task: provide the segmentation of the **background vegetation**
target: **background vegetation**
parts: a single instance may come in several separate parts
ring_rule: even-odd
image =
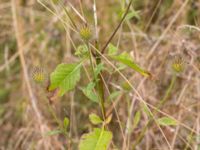
[[[107,149],[112,150],[154,150],[158,149],[167,150],[200,150],[200,46],[200,0],[51,0],[0,0],[0,137],[0,149],[5,150],[65,150],[103,150]]]

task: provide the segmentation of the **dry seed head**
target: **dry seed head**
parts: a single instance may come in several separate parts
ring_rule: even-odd
[[[91,29],[87,26],[83,27],[82,27],[79,32],[79,33],[81,37],[84,41],[89,41],[92,37],[92,33]]]
[[[37,83],[43,83],[45,80],[46,76],[43,68],[42,67],[38,67],[38,66],[34,68],[32,76],[34,81]]]
[[[172,62],[172,69],[176,72],[178,73],[183,72],[183,71],[185,67],[185,63],[183,57],[179,56],[175,56],[175,57]]]

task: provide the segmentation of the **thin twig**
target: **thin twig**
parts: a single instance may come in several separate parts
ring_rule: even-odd
[[[133,1],[134,0],[130,0],[130,1],[126,10],[126,11],[123,16],[121,20],[116,28],[113,32],[112,34],[106,43],[103,47],[101,51],[102,55],[105,51],[105,50],[111,41],[114,37],[120,27],[125,19],[129,11],[131,5]]]

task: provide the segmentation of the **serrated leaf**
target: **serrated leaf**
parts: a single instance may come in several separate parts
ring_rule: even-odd
[[[93,113],[89,115],[90,122],[95,125],[99,124],[103,122],[100,117]]]
[[[114,45],[110,43],[108,46],[108,55],[113,55],[117,54],[117,52],[118,48],[114,46]]]
[[[127,53],[123,54],[121,54],[117,56],[114,56],[110,57],[117,61],[119,61],[119,62],[124,64],[131,68],[139,73],[144,76],[151,76],[151,74],[147,71],[143,69],[138,65],[129,58],[131,57],[127,57]]]
[[[177,125],[177,121],[171,118],[167,117],[164,117],[157,119],[157,123],[160,125],[165,126],[173,126]]]
[[[79,150],[107,150],[108,147],[111,141],[112,137],[112,133],[109,131],[107,131],[102,128],[103,129],[97,128],[96,127],[93,131],[87,134],[84,134],[81,138],[81,140],[79,146]]]
[[[50,136],[57,135],[62,133],[62,131],[58,129],[59,130],[55,130],[51,131],[45,133],[45,136]]]
[[[61,96],[65,94],[67,92],[75,88],[75,87],[77,83],[80,79],[80,69],[82,64],[80,63],[78,64],[61,64],[56,67],[55,71],[51,73],[50,78],[51,84],[49,89],[50,91],[55,89],[58,88],[59,90],[59,95]]]
[[[88,87],[82,88],[82,90],[85,96],[89,99],[94,102],[98,102],[98,97],[96,93],[94,91],[95,83],[94,82],[90,82],[87,86]]]

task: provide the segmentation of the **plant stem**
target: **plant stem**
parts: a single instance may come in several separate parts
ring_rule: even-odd
[[[176,73],[175,75],[174,73],[169,86],[167,89],[167,91],[166,91],[164,96],[161,100],[157,106],[158,109],[160,109],[165,102],[166,104],[166,102],[168,99],[171,93],[176,81],[177,77]],[[154,120],[153,119],[152,115],[149,120],[145,126],[142,130],[140,134],[133,145],[133,150],[135,150],[136,146],[140,143],[143,138],[144,137],[148,127],[152,125]],[[154,111],[152,114],[154,113],[155,115],[156,113],[156,111]]]
[[[131,5],[133,1],[134,0],[130,0],[130,1],[126,10],[122,18],[119,23],[115,29],[106,43],[103,47],[101,51],[102,55],[104,53],[106,48],[107,48],[108,45],[111,41],[119,29],[126,17],[129,11]]]
[[[104,88],[103,84],[104,86],[103,80],[101,74],[103,72],[99,71],[101,72],[97,75],[99,76],[96,78],[100,80],[97,80],[97,85],[98,93],[100,98],[100,102],[102,111],[103,118],[105,121],[106,117],[106,112],[104,102],[105,104],[104,92]],[[95,57],[96,63],[98,66],[101,62],[101,58],[98,53],[97,55],[96,53]],[[98,51],[99,49],[99,44],[97,40],[95,42],[95,47]]]
[[[92,70],[95,82],[96,82],[97,86],[98,95],[100,103],[101,110],[102,112],[103,117],[104,121],[106,118],[105,114],[106,114],[105,110],[104,99],[104,92],[103,81],[101,75],[101,71],[98,75],[96,80],[95,75],[94,66],[92,60],[92,55],[93,57],[91,49],[90,50],[89,45],[87,42],[87,46],[89,50],[90,55],[89,53],[90,65],[92,66]],[[101,63],[101,58],[97,56],[95,56],[96,63],[97,65]],[[96,44],[97,49],[98,48],[98,44]]]
[[[103,118],[105,121],[106,117],[105,107],[104,102],[105,104],[104,97],[104,91],[103,80],[101,75],[101,71],[98,75],[97,79],[100,79],[98,80],[97,81],[97,88],[100,99],[100,101],[102,112]],[[96,57],[96,61],[97,65],[101,63],[101,61],[100,57]]]

